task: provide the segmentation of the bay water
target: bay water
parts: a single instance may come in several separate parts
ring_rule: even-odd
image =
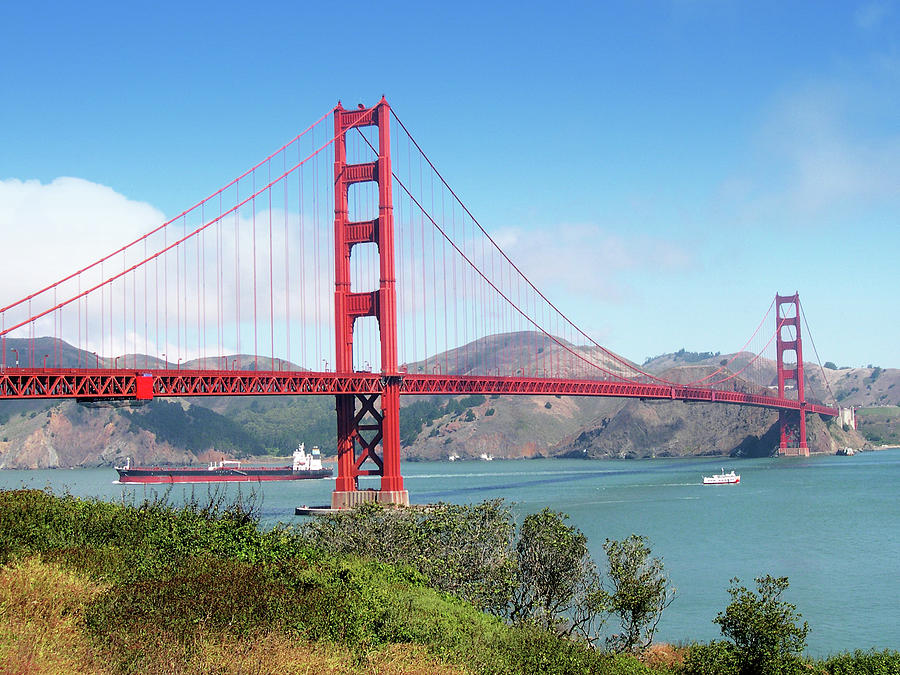
[[[840,457],[742,459],[564,460],[560,459],[435,462],[404,462],[403,475],[413,503],[474,503],[501,497],[513,503],[518,518],[546,507],[569,514],[570,522],[587,534],[594,559],[602,569],[605,558],[602,546],[606,538],[621,539],[633,533],[648,536],[654,556],[660,556],[678,595],[658,626],[657,640],[677,643],[721,637],[713,618],[730,602],[727,590],[732,576],[751,588],[755,577],[767,574],[791,579],[785,599],[795,604],[809,625],[808,652],[817,657],[859,648],[900,648],[900,448]],[[222,485],[174,485],[167,496],[175,505],[193,497],[203,503],[214,489],[227,497],[255,495],[264,525],[302,522],[294,513],[295,506],[329,504],[334,479]],[[118,485],[113,469],[0,471],[0,488],[50,488],[54,493],[113,500],[139,501],[165,493],[165,486]],[[741,474],[740,485],[704,486],[701,478],[725,468]],[[377,479],[362,479],[360,487],[377,486]]]

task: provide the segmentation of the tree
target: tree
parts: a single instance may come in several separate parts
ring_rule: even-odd
[[[517,584],[511,598],[509,618],[516,623],[533,623],[545,629],[568,635],[575,634],[591,642],[595,641],[603,620],[603,595],[598,573],[587,547],[587,538],[577,527],[566,525],[567,515],[545,508],[540,512],[527,516],[521,526],[516,544]]]
[[[774,577],[767,575],[755,579],[757,586],[756,593],[739,584],[739,579],[733,577],[729,591],[732,600],[723,613],[719,613],[714,621],[720,626],[722,633],[733,641],[739,670],[742,675],[779,675],[800,672],[801,668],[800,654],[805,649],[808,623],[797,624],[801,617],[796,611],[796,606],[782,600],[781,596],[789,584],[787,577]]]
[[[664,575],[662,559],[650,557],[651,551],[644,537],[633,534],[625,540],[619,541],[607,539],[603,546],[608,558],[611,592],[604,592],[603,603],[609,612],[619,616],[622,632],[607,639],[609,646],[616,651],[633,651],[645,648],[650,645],[663,611],[674,599],[676,591],[669,584],[669,579]]]
[[[835,363],[830,361],[828,361],[824,364],[824,368],[830,369],[832,370],[836,370],[838,369]]]

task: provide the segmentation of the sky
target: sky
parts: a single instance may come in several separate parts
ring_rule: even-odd
[[[671,0],[570,3],[366,3],[226,2],[6,3],[0,15],[0,226],[7,263],[0,267],[0,301],[4,304],[147,231],[202,199],[286,142],[341,100],[346,107],[374,104],[383,94],[469,208],[539,288],[600,343],[635,361],[674,350],[735,352],[751,334],[776,293],[800,295],[819,357],[840,365],[898,367],[900,238],[900,2],[758,2]]]

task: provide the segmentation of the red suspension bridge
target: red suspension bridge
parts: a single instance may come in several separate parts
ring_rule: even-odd
[[[695,381],[675,382],[656,376],[596,343],[529,280],[464,205],[383,98],[375,107],[345,110],[340,104],[287,144],[207,198],[143,236],[0,310],[0,335],[3,339],[0,398],[73,398],[83,401],[143,401],[156,397],[331,394],[336,400],[338,475],[332,502],[336,508],[375,498],[386,502],[409,503],[400,469],[399,407],[400,395],[469,394],[610,396],[759,406],[779,411],[782,452],[807,453],[806,414],[837,415],[828,391],[807,400],[801,337],[802,310],[798,295],[776,296],[751,338],[734,356]],[[381,476],[380,491],[358,491],[358,476]],[[7,338],[25,339],[28,349],[7,349]]]

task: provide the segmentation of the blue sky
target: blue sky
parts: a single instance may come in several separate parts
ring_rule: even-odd
[[[125,241],[116,214],[126,212],[150,223],[190,206],[288,140],[342,99],[346,106],[374,103],[383,93],[484,227],[509,244],[509,253],[550,297],[605,345],[634,360],[676,349],[734,351],[750,335],[775,293],[799,291],[821,358],[846,365],[900,366],[896,345],[900,328],[897,267],[900,242],[900,2],[799,3],[661,0],[599,3],[341,3],[339,10],[326,3],[6,3],[0,24],[0,217],[7,246],[29,261],[38,248],[47,264],[0,271],[4,302],[69,268],[78,246],[65,240],[66,218],[91,232],[83,251],[98,256]],[[65,192],[68,206],[37,215],[10,202],[41,208],[41,188],[62,177],[78,178]]]

